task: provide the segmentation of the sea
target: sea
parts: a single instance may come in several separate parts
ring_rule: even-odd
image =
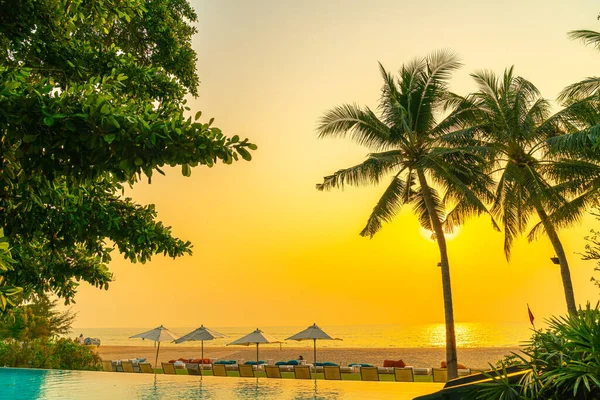
[[[445,347],[445,324],[426,324],[394,325],[366,325],[320,326],[328,335],[341,340],[321,341],[318,346],[325,348],[438,348]],[[457,346],[463,348],[517,347],[530,340],[533,332],[531,325],[523,322],[511,323],[455,323]],[[102,345],[126,346],[155,345],[151,341],[139,339],[130,339],[129,337],[149,330],[155,327],[135,327],[130,328],[76,328],[70,335],[76,337],[82,334],[87,337],[100,339]],[[229,327],[209,326],[208,328],[229,336],[227,338],[206,342],[204,346],[222,346],[253,331],[258,327]],[[259,328],[264,332],[282,341],[307,327],[305,326],[264,326]],[[181,337],[198,327],[166,327]],[[286,341],[280,346],[293,347],[311,347],[313,342]],[[185,346],[200,346],[201,342],[186,342]],[[161,346],[176,346],[172,343],[162,342]]]

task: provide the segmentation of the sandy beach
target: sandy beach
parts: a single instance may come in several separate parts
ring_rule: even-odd
[[[380,366],[385,359],[403,360],[409,365],[417,367],[438,367],[441,361],[445,359],[445,350],[441,348],[371,348],[367,349],[361,348],[317,348],[318,361],[330,361],[346,365],[354,362],[369,363]],[[517,352],[518,348],[467,348],[458,350],[459,362],[464,364],[471,368],[486,369],[489,363],[495,364],[499,360],[512,352]],[[104,359],[115,360],[144,357],[154,364],[156,351],[155,347],[145,346],[100,346],[97,353]],[[307,360],[312,362],[314,352],[306,347],[286,347],[281,350],[277,347],[269,346],[260,346],[260,360],[286,361],[292,359],[297,359],[300,354]],[[256,360],[256,347],[226,347],[205,347],[204,357],[209,358],[244,360]],[[160,350],[159,361],[167,362],[172,359],[185,358],[198,358],[202,355],[199,347],[180,347],[166,346]]]

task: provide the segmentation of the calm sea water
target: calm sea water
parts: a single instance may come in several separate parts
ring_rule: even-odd
[[[370,325],[348,326],[322,326],[320,327],[333,337],[343,339],[340,341],[321,341],[318,346],[325,348],[433,348],[445,346],[445,326],[441,324],[414,324],[412,325]],[[515,347],[530,339],[532,331],[530,325],[526,323],[457,323],[455,326],[458,346],[464,348],[501,347]],[[78,336],[81,332],[86,337],[95,337],[100,339],[103,345],[122,345],[126,346],[143,345],[153,346],[152,342],[135,339],[129,339],[130,336],[149,330],[155,327],[143,328],[79,328],[71,333],[73,337]],[[209,328],[228,335],[230,339],[222,339],[206,342],[204,346],[222,346],[253,331],[256,327],[210,327]],[[280,340],[284,339],[306,328],[306,326],[294,327],[258,327],[262,330]],[[195,329],[195,327],[166,327],[176,334],[183,335]],[[289,347],[311,347],[313,343],[289,341],[281,345]],[[200,346],[200,342],[189,342],[185,345]],[[160,346],[174,346],[176,345],[164,342]]]

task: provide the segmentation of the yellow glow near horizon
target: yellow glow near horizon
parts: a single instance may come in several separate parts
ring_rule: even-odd
[[[200,110],[228,135],[247,137],[259,147],[250,162],[194,168],[190,178],[181,177],[180,169],[166,169],[167,176],[155,174],[152,185],[140,183],[126,193],[140,204],[156,204],[160,219],[177,237],[192,241],[194,254],[174,260],[157,255],[146,265],[130,264],[114,252],[110,267],[116,277],[107,292],[82,284],[76,297],[77,327],[221,326],[341,325],[354,324],[444,323],[438,244],[424,239],[409,205],[371,240],[358,235],[388,183],[384,179],[380,185],[319,193],[314,185],[333,172],[362,162],[370,151],[347,139],[318,140],[314,129],[321,115],[334,106],[353,102],[376,110],[382,82],[377,62],[393,73],[410,60],[437,49],[449,48],[461,55],[464,66],[452,76],[451,90],[464,95],[475,87],[469,73],[486,68],[499,73],[514,63],[516,73],[532,81],[552,101],[563,87],[589,76],[600,76],[600,53],[566,38],[567,31],[575,29],[599,29],[597,1],[550,2],[544,0],[489,2],[471,0],[422,2],[341,0],[322,1],[236,0],[193,0],[199,19],[193,45],[198,53],[199,97],[188,101],[193,113]],[[456,323],[528,320],[525,303],[529,303],[538,321],[566,311],[559,269],[548,260],[555,252],[545,236],[530,244],[525,238],[516,239],[509,264],[503,251],[503,235],[493,230],[487,218],[470,219],[448,245]],[[571,272],[577,303],[597,302],[599,291],[590,281],[595,263],[580,260],[586,234],[600,222],[587,215],[579,226],[559,232],[571,264]],[[340,306],[323,307],[324,298],[331,299]]]

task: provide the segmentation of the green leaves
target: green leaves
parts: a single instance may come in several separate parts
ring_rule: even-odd
[[[133,262],[147,262],[155,253],[176,257],[191,253],[191,244],[172,236],[170,229],[161,224],[152,206],[140,206],[121,196],[123,183],[134,184],[144,175],[149,178],[156,172],[163,174],[164,167],[181,165],[183,176],[190,176],[192,167],[203,165],[211,167],[220,162],[229,164],[240,159],[249,160],[257,146],[236,135],[230,139],[210,121],[200,123],[201,111],[188,115],[187,94],[197,95],[196,55],[191,45],[196,14],[187,1],[151,0],[127,0],[110,3],[71,1],[61,5],[54,1],[5,0],[0,28],[3,50],[12,57],[0,60],[0,131],[2,139],[0,186],[3,190],[0,224],[10,233],[12,258],[6,257],[0,267],[0,308],[10,306],[11,298],[21,287],[26,293],[51,291],[68,301],[73,299],[80,280],[105,290],[113,278],[107,266],[113,247]]]
[[[106,134],[108,135],[104,135],[103,138],[106,143],[110,144],[115,140],[116,136],[115,134]]]
[[[23,138],[23,142],[26,143],[32,143],[37,139],[38,135],[25,135]]]
[[[3,228],[0,228],[0,310],[4,311],[9,304],[14,305],[12,298],[10,298],[23,291],[22,287],[13,286],[6,283],[6,273],[14,270],[13,266],[16,262],[12,259],[9,247],[8,238],[5,237]]]
[[[490,399],[501,398],[499,394],[509,392],[520,395],[512,398],[541,399],[592,399],[600,397],[600,358],[597,350],[600,343],[600,309],[598,303],[594,308],[588,303],[584,309],[579,309],[577,313],[559,317],[552,317],[547,321],[549,329],[536,331],[530,341],[521,351],[524,355],[516,354],[508,358],[501,364],[501,368],[493,371],[492,375],[497,377],[493,383],[474,387],[475,398]],[[527,371],[518,382],[507,382],[505,364],[515,365]]]

